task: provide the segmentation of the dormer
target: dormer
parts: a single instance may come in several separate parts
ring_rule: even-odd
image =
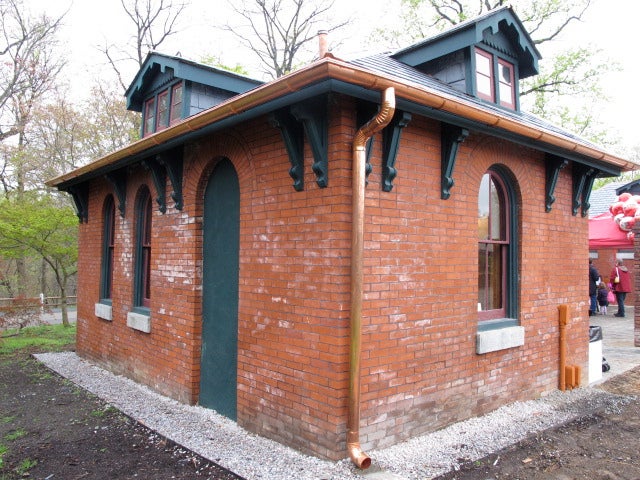
[[[391,57],[432,76],[458,90],[479,99],[509,109],[519,111],[519,80],[538,74],[538,61],[541,57],[532,40],[512,8],[507,6],[489,12],[479,17],[461,23],[442,33],[394,53]]]
[[[127,102],[127,109],[143,113],[141,135],[144,137],[168,127],[184,119],[216,105],[230,98],[259,86],[262,82],[231,72],[177,57],[150,52],[125,94]]]

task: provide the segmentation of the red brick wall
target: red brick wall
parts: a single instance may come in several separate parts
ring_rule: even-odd
[[[586,367],[588,342],[586,291],[587,219],[571,215],[571,168],[561,170],[552,211],[546,214],[544,154],[474,133],[463,143],[456,164],[451,199],[440,200],[440,124],[417,116],[403,132],[396,166],[398,173],[391,193],[380,191],[380,134],[376,139],[366,200],[362,383],[362,439],[364,448],[382,447],[465,418],[490,411],[504,403],[531,398],[558,387],[558,304],[570,305],[568,362]],[[295,192],[287,170],[291,167],[280,135],[263,117],[240,129],[213,135],[186,147],[184,158],[184,210],[178,212],[169,198],[166,214],[153,210],[151,333],[142,333],[125,326],[132,299],[135,194],[144,182],[156,197],[149,173],[133,169],[127,183],[126,218],[117,217],[113,311],[111,323],[94,317],[99,288],[102,205],[111,185],[102,180],[91,181],[89,223],[81,225],[78,322],[78,353],[184,402],[197,402],[199,380],[203,191],[217,158],[229,157],[238,172],[241,193],[238,379],[238,424],[309,453],[333,459],[344,458],[349,366],[350,248],[351,220],[351,144],[356,127],[353,104],[336,96],[331,103],[328,189],[316,186],[309,146],[305,147],[305,191]],[[525,346],[483,355],[475,354],[477,323],[477,196],[481,175],[494,163],[502,163],[517,180],[520,215],[520,321],[525,331]]]

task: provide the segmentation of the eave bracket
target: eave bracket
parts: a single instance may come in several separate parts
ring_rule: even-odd
[[[552,206],[556,199],[554,195],[555,190],[560,171],[568,165],[568,160],[547,153],[545,165],[546,171],[546,180],[545,187],[546,191],[545,202],[545,208],[546,212],[551,212]]]
[[[118,205],[117,207],[120,213],[120,216],[124,218],[126,209],[126,194],[127,176],[125,170],[119,170],[113,172],[107,173],[105,176],[107,180],[111,183],[115,191],[116,196],[118,199]]]
[[[572,215],[576,216],[580,208],[582,217],[586,217],[590,206],[589,200],[594,181],[599,173],[595,168],[575,165],[573,173],[573,190]]]
[[[84,183],[68,187],[67,191],[71,194],[73,200],[76,208],[76,213],[78,217],[80,223],[84,223],[88,222],[88,183]]]
[[[396,111],[392,120],[388,126],[383,131],[383,147],[382,170],[382,190],[389,193],[393,187],[393,181],[397,174],[395,166],[399,145],[402,129],[410,123],[412,116],[409,112]]]
[[[269,121],[272,126],[279,129],[286,148],[291,166],[289,170],[289,174],[294,181],[293,188],[297,191],[304,191],[304,129],[300,123],[286,110],[281,110],[270,114]]]
[[[450,197],[450,189],[454,186],[453,172],[459,147],[462,142],[468,137],[469,133],[468,129],[445,123],[442,123],[441,130],[441,198],[445,200]]]

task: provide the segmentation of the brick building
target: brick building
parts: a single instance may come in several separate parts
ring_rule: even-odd
[[[445,33],[395,53],[346,62],[326,53],[318,62],[265,84],[178,58],[152,53],[127,92],[129,106],[143,113],[142,140],[48,183],[73,195],[80,220],[77,354],[178,400],[210,407],[250,430],[325,459],[350,457],[362,468],[369,465],[366,449],[384,447],[515,401],[534,398],[559,387],[559,305],[569,306],[568,361],[586,368],[588,360],[587,207],[595,176],[613,176],[636,166],[519,109],[518,80],[537,73],[538,52],[512,9],[503,8],[462,24]]]

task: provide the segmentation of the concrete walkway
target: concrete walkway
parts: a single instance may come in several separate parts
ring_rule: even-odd
[[[602,345],[603,355],[611,367],[611,371],[603,373],[602,381],[606,380],[640,365],[640,347],[634,347],[634,307],[626,307],[626,318],[620,318],[612,316],[616,311],[616,306],[608,306],[608,315],[597,315],[591,318],[590,325],[601,327],[603,336]]]

